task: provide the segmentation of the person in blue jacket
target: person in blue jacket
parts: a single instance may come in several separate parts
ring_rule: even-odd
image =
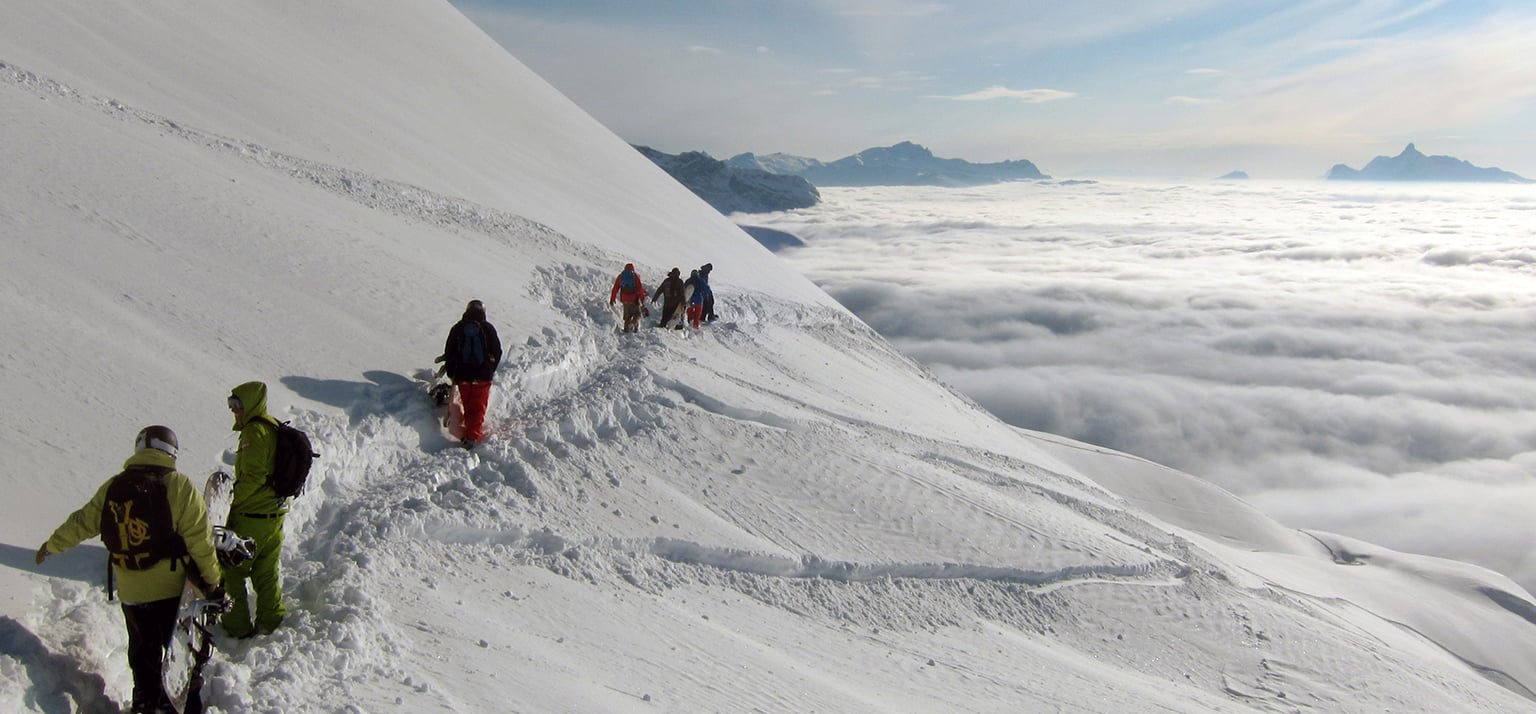
[[[700,270],[692,270],[689,280],[685,282],[685,292],[688,296],[688,305],[686,313],[689,324],[695,329],[699,329],[704,313],[705,306],[709,298],[710,290],[707,282],[701,275]]]

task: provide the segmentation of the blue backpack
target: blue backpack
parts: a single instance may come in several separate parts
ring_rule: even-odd
[[[462,336],[460,362],[465,365],[480,365],[485,363],[486,357],[485,342],[481,326],[478,322],[470,321],[465,324]]]
[[[620,280],[621,289],[625,291],[632,291],[636,288],[637,282],[637,275],[632,271],[626,270],[621,273]]]

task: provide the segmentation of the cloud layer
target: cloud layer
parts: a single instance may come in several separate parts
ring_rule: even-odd
[[[1536,199],[1524,188],[1307,184],[1013,184],[968,190],[890,188],[825,190],[825,205],[765,222],[807,241],[788,258],[898,346],[1010,423],[1120,449],[1199,474],[1243,496],[1287,524],[1344,533],[1401,549],[1469,560],[1504,572],[1536,591],[1536,453],[1536,268],[1530,248]]]

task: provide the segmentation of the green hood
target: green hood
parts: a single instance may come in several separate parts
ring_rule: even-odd
[[[233,430],[239,431],[248,423],[259,418],[267,418],[266,402],[267,398],[267,386],[261,381],[252,381],[237,386],[232,390],[231,395],[239,399],[244,406],[243,416],[237,419],[233,426]]]

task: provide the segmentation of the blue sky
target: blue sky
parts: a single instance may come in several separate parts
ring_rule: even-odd
[[[868,148],[910,139],[944,155],[980,161],[1026,158],[1053,175],[1209,176],[1240,168],[1257,177],[1308,178],[1322,175],[1335,162],[1359,167],[1378,154],[1395,154],[1411,140],[1424,151],[1536,176],[1536,2],[1497,0],[1303,0],[1299,1],[1127,0],[1117,2],[873,0],[729,0],[646,2],[611,0],[453,0],[457,7],[517,57],[625,139],[671,152],[700,149],[722,158],[741,152],[780,152],[831,160]]]

